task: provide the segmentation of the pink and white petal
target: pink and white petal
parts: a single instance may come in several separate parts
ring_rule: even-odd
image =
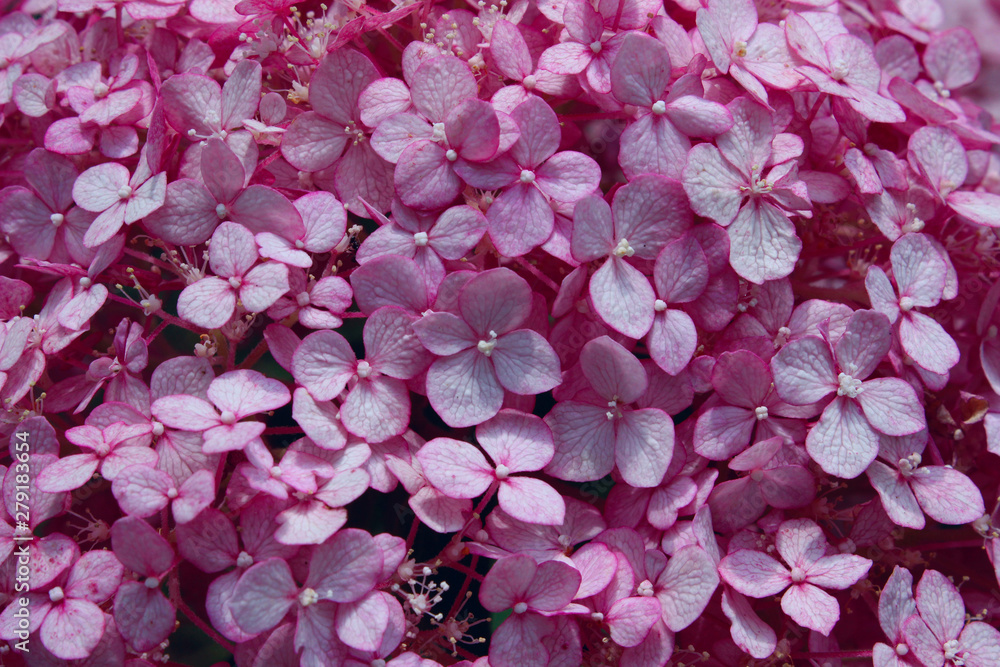
[[[89,656],[100,642],[105,626],[105,615],[97,605],[90,601],[70,598],[52,608],[42,624],[40,634],[43,644],[55,656],[64,660],[82,659]]]
[[[482,213],[470,206],[459,206],[450,208],[440,215],[429,233],[429,245],[437,254],[446,259],[456,260],[462,258],[478,243],[486,229],[488,223]]]
[[[372,82],[362,93],[358,100],[361,121],[369,127],[380,127],[382,123],[393,115],[409,110],[412,104],[409,89],[404,82],[396,78],[386,77]]]
[[[554,446],[551,431],[538,416],[510,410],[502,410],[496,417],[480,425],[476,430],[476,440],[497,465],[506,465],[510,472],[524,472],[540,470],[551,461],[554,451]]]
[[[565,151],[553,154],[536,172],[536,182],[540,190],[554,200],[561,202],[575,202],[591,194],[597,189],[600,179],[600,168],[592,158],[581,153],[573,151]]]
[[[911,479],[911,487],[920,506],[930,518],[947,525],[960,525],[973,522],[985,513],[985,509],[982,495],[978,488],[965,474],[946,466],[927,466],[919,469]]]
[[[378,650],[389,623],[390,604],[397,604],[394,599],[386,593],[379,591],[374,591],[359,600],[338,605],[336,613],[336,626],[337,634],[341,641],[356,650],[368,652]]]
[[[410,79],[410,93],[415,107],[432,122],[443,122],[451,110],[463,100],[476,97],[477,88],[475,80],[467,64],[458,58],[447,56],[431,58],[419,66]]]
[[[463,101],[450,111],[445,122],[446,137],[449,145],[465,160],[476,162],[486,161],[495,156],[499,149],[501,128],[497,114],[491,104],[483,100],[472,98]]]
[[[821,589],[807,583],[792,585],[782,597],[781,604],[782,610],[793,620],[801,626],[814,630],[826,636],[830,633],[840,617],[839,605],[836,599]]]
[[[614,466],[615,432],[613,423],[607,419],[606,410],[597,406],[567,401],[558,403],[544,419],[552,431],[555,445],[555,453],[551,462],[545,467],[546,472],[559,479],[570,481],[594,481],[610,473]]]
[[[493,468],[480,451],[470,444],[448,438],[436,438],[423,446],[416,454],[427,480],[445,494],[453,498],[473,498],[485,492],[495,478]]]
[[[627,647],[635,647],[642,643],[646,638],[661,612],[658,600],[652,598],[634,597],[627,597],[614,603],[605,618],[613,641],[620,646]]]
[[[620,102],[641,107],[649,107],[662,98],[670,80],[671,63],[666,47],[652,36],[642,33],[628,33],[623,40],[617,56],[611,69],[611,85],[613,94]]]
[[[923,512],[909,485],[903,480],[898,472],[876,459],[869,467],[866,472],[870,482],[878,494],[887,515],[897,525],[917,529],[923,529],[926,523]]]
[[[213,234],[209,252],[210,261],[213,272],[217,275],[224,278],[235,277],[241,278],[253,265],[259,257],[253,234],[246,228],[241,225],[231,222],[224,222],[218,226]]]
[[[605,323],[617,331],[631,338],[638,339],[645,335],[652,326],[654,317],[653,303],[656,297],[652,287],[646,277],[622,258],[614,256],[607,260],[591,278],[589,292],[596,311]]]
[[[219,328],[226,324],[232,316],[236,307],[236,293],[228,282],[214,276],[210,276],[200,280],[184,289],[178,299],[178,314],[184,319],[196,325],[209,329]]]
[[[943,650],[943,641],[935,636],[923,619],[920,614],[914,614],[903,624],[902,640],[909,648],[914,658],[922,665],[934,667],[943,667],[945,660]]]
[[[232,220],[244,226],[253,233],[271,232],[279,234],[289,239],[302,238],[306,233],[300,214],[293,204],[281,194],[272,188],[263,185],[253,184],[246,188],[229,207],[229,215]]]
[[[569,41],[552,45],[544,51],[539,58],[538,64],[539,68],[556,74],[569,75],[582,73],[593,60],[594,54],[587,44]]]
[[[220,425],[219,414],[210,403],[205,400],[192,395],[184,394],[177,394],[162,397],[153,402],[151,409],[153,416],[167,426],[183,430],[201,431]]]
[[[551,390],[562,381],[559,358],[546,339],[536,331],[529,329],[521,329],[503,335],[497,339],[497,343],[490,356],[500,385],[510,392],[521,395],[534,395]]]
[[[905,352],[916,364],[929,371],[940,374],[946,373],[960,361],[960,352],[954,340],[937,321],[922,313],[910,312],[901,319],[899,331],[900,341]]]
[[[129,172],[127,168],[117,163],[105,163],[91,168],[80,174],[72,185],[74,201],[85,210],[99,213],[120,202],[122,198],[118,192],[129,184]]]
[[[533,184],[517,183],[500,195],[487,211],[487,218],[490,237],[498,250],[506,256],[514,257],[524,255],[543,243],[551,236],[554,223],[554,214],[543,194]]]
[[[965,623],[965,605],[957,588],[944,574],[935,570],[926,570],[917,584],[915,598],[920,615],[940,644],[958,637]]]
[[[837,374],[829,346],[826,341],[819,337],[810,335],[791,342],[783,347],[771,360],[771,367],[777,392],[782,399],[789,403],[807,405],[821,400],[837,389]]]
[[[456,174],[442,147],[432,141],[420,140],[407,147],[400,156],[394,174],[394,180],[398,195],[405,205],[422,210],[431,210],[447,206],[460,194],[463,182]]]
[[[697,419],[694,436],[694,448],[697,453],[712,460],[726,460],[741,452],[749,444],[753,429],[757,420],[750,410],[734,406],[714,406],[705,410]]]
[[[986,667],[1000,663],[1000,632],[985,622],[973,621],[966,626],[959,638],[960,644],[964,650],[961,657],[967,667]]]
[[[527,597],[539,566],[529,556],[517,555],[498,560],[482,582],[480,593],[480,601],[487,610],[495,612],[504,611],[520,601],[524,601]]]
[[[866,418],[872,427],[885,435],[901,436],[919,432],[927,426],[923,407],[912,386],[897,378],[877,378],[863,383],[857,398]]]
[[[501,268],[486,271],[477,275],[467,282],[459,294],[459,311],[472,330],[479,336],[485,337],[492,331],[499,336],[515,329],[519,329],[529,315],[531,308],[531,289],[525,280],[509,269]]]
[[[264,312],[289,290],[288,277],[288,267],[280,262],[268,261],[255,267],[248,272],[244,278],[239,293],[240,300],[247,311],[254,313]]]
[[[554,630],[555,622],[551,619],[534,614],[512,615],[495,631],[490,644],[489,664],[495,667],[546,667],[549,663],[549,651],[542,642],[543,638]]]
[[[225,373],[212,381],[207,391],[208,398],[222,411],[231,411],[239,418],[279,408],[288,403],[291,397],[283,382],[264,376],[260,372],[249,370],[238,370]]]
[[[474,348],[451,356],[437,359],[428,370],[426,382],[428,399],[434,409],[446,423],[453,427],[473,426],[493,417],[502,407],[504,392],[490,359]]]
[[[674,433],[673,422],[669,415],[655,408],[646,408],[625,413],[616,423],[615,461],[624,480],[632,486],[648,488],[660,484],[672,458],[674,446]]]
[[[167,473],[147,466],[135,465],[123,470],[116,477],[112,485],[112,490],[122,509],[126,514],[144,518],[152,515],[169,504],[168,490],[173,487],[173,481]]]
[[[691,302],[701,295],[708,283],[709,277],[709,265],[701,246],[693,236],[688,235],[668,244],[658,255],[654,268],[654,282],[658,296],[668,304],[685,303]]]
[[[351,346],[340,334],[330,331],[321,331],[308,335],[296,350],[292,360],[292,371],[297,381],[307,388],[312,396],[321,401],[331,400],[341,392],[355,372],[357,361]]]
[[[181,245],[196,245],[207,240],[220,222],[215,210],[218,203],[201,182],[190,179],[181,179],[168,184],[164,203],[162,207],[151,213],[144,219],[143,223],[153,236],[169,242]]]
[[[91,453],[66,456],[45,467],[38,476],[36,482],[40,490],[46,493],[54,493],[74,490],[86,484],[97,470],[99,463],[99,459]]]
[[[866,291],[872,304],[872,308],[888,317],[890,323],[894,323],[898,320],[900,312],[897,295],[884,271],[879,266],[869,266],[865,280]]]
[[[647,346],[651,357],[657,365],[670,375],[676,375],[684,369],[693,356],[698,342],[697,330],[690,316],[685,311],[669,309],[655,316],[647,340]]]
[[[499,505],[507,514],[526,523],[558,526],[565,521],[565,504],[560,494],[546,482],[532,478],[516,476],[501,481],[498,492]]]
[[[165,201],[167,180],[166,174],[161,172],[146,180],[135,192],[133,196],[126,204],[124,222],[130,224],[145,217],[163,205]]]
[[[458,353],[477,344],[478,338],[463,319],[451,313],[444,312],[428,313],[413,323],[413,328],[422,345],[431,353],[444,356]]]
[[[465,522],[467,516],[471,516],[472,505],[470,500],[459,500],[450,498],[430,486],[426,486],[410,497],[408,503],[420,520],[433,530],[440,533],[450,533],[461,529]]]
[[[571,251],[575,259],[582,262],[593,260],[605,256],[614,249],[617,240],[613,239],[615,232],[610,205],[601,197],[593,196],[584,199],[577,203],[574,209],[574,221],[571,239]]]
[[[914,305],[924,307],[934,306],[940,301],[945,285],[947,267],[940,253],[928,236],[916,233],[903,235],[894,243],[890,254],[894,277],[901,297],[907,296],[911,298]]]
[[[394,378],[380,377],[367,381],[360,382],[350,392],[341,407],[341,418],[345,427],[351,432],[370,443],[379,443],[404,432],[409,421],[410,413],[409,393],[404,383]]]
[[[869,424],[868,419],[854,400],[838,397],[825,408],[819,420],[808,433],[806,441],[806,449],[812,459],[827,473],[846,479],[852,479],[863,473],[878,455],[878,436]]]
[[[202,469],[193,474],[181,485],[180,496],[172,503],[172,512],[178,525],[185,524],[195,519],[199,514],[213,503],[215,499],[215,478],[213,472]]]
[[[838,554],[830,556],[824,556],[810,566],[807,573],[807,581],[814,585],[829,589],[845,590],[865,577],[872,565],[871,560],[852,554]]]
[[[777,638],[773,629],[761,620],[754,611],[745,597],[726,588],[722,594],[721,606],[724,613],[732,623],[730,633],[735,644],[754,658],[763,659],[771,655],[776,648]]]
[[[795,227],[784,212],[768,202],[751,201],[741,209],[728,230],[731,243],[730,264],[739,275],[757,284],[786,277],[793,269],[801,251],[802,243],[795,233]]]
[[[620,344],[607,336],[602,336],[588,342],[581,351],[580,358],[583,373],[596,393],[607,400],[618,400],[624,404],[636,402],[648,388],[648,379],[644,368],[637,358]]]
[[[788,570],[774,558],[761,552],[744,549],[740,549],[724,557],[717,568],[722,580],[739,592],[750,597],[761,598],[776,594],[785,589],[792,582]]]
[[[691,146],[690,140],[667,119],[655,114],[647,114],[630,125],[621,136],[621,150],[619,161],[626,175],[632,178],[645,173],[651,173],[678,179],[683,178],[685,161]]]
[[[395,305],[412,312],[421,313],[429,308],[428,300],[434,296],[428,294],[424,277],[416,263],[412,259],[397,255],[384,255],[370,260],[353,271],[350,278],[355,297],[362,312],[369,315],[379,308],[386,305]]]
[[[113,606],[115,623],[123,637],[131,647],[138,651],[148,651],[163,641],[174,628],[176,620],[176,610],[158,588],[152,589],[139,582],[125,582],[117,592]]]
[[[678,181],[655,174],[645,174],[632,179],[630,183],[616,191],[612,204],[614,228],[610,250],[622,239],[627,239],[635,253],[641,259],[653,260],[667,242],[679,237],[691,227],[693,217],[682,185]]]
[[[656,579],[657,596],[663,608],[663,618],[668,628],[676,632],[688,627],[698,619],[707,606],[720,582],[720,577],[714,559],[700,546],[691,545],[678,549],[672,556],[665,568]]]
[[[263,422],[251,421],[249,422],[239,422],[235,424],[218,426],[205,432],[202,450],[206,454],[218,454],[231,451],[243,450],[253,439],[260,437],[265,429]]]
[[[283,157],[296,169],[313,172],[330,167],[343,153],[349,139],[344,130],[344,125],[329,120],[314,112],[307,112],[295,118],[282,137],[281,148]]]
[[[993,228],[1000,227],[1000,195],[986,192],[961,191],[951,193],[947,198],[948,205],[961,216],[975,223]]]
[[[269,629],[278,624],[292,606],[297,589],[290,570],[286,562],[279,558],[272,558],[254,565],[244,572],[233,593],[230,605],[234,620],[244,632],[255,634]]]

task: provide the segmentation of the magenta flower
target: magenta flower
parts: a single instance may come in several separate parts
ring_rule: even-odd
[[[842,336],[832,345],[817,336],[806,336],[785,346],[771,361],[775,387],[779,396],[800,404],[815,403],[836,392],[836,397],[825,407],[818,423],[809,432],[805,444],[810,456],[829,474],[849,479],[859,476],[875,458],[878,452],[879,433],[900,436],[915,433],[927,427],[922,407],[912,387],[900,379],[889,377],[867,380],[889,350],[891,334],[888,319],[881,313],[870,311],[856,311]]]
[[[534,95],[534,91],[559,97],[567,97],[579,89],[574,80],[560,74],[572,74],[568,72],[556,73],[548,67],[543,67],[540,58],[536,67],[525,38],[515,24],[507,20],[502,19],[495,22],[490,35],[490,53],[493,57],[496,68],[504,78],[518,82],[519,85],[506,85],[497,92],[492,99],[493,106],[508,112]]]
[[[756,598],[767,597],[785,591],[781,601],[781,608],[790,618],[800,625],[828,635],[841,616],[837,600],[822,588],[841,590],[848,588],[864,578],[873,563],[869,560],[852,554],[826,555],[828,544],[821,528],[809,519],[798,519],[782,522],[776,536],[776,548],[784,563],[762,552],[740,548],[722,559],[719,565],[719,573],[724,581],[742,594]]]
[[[911,616],[904,624],[904,637],[915,658],[924,665],[958,664],[976,667],[994,664],[1000,659],[1000,632],[988,624],[980,621],[967,622],[964,602],[956,586],[937,570],[926,570],[917,585],[915,598],[918,615]]]
[[[645,34],[635,33],[626,36],[611,71],[612,94],[622,103],[638,107],[640,116],[622,133],[619,161],[626,176],[632,179],[643,173],[654,173],[676,179],[681,179],[687,153],[691,147],[690,137],[711,138],[732,128],[733,119],[728,109],[721,104],[703,99],[700,74],[693,73],[670,85],[671,63],[667,48],[659,41]]]
[[[114,613],[115,623],[127,643],[137,651],[148,651],[165,639],[173,631],[177,610],[160,590],[161,581],[175,565],[175,554],[166,539],[144,521],[135,517],[126,517],[118,520],[111,528],[111,538],[114,554],[125,567],[138,575],[139,580],[125,581],[118,589],[114,601]],[[131,619],[142,618],[143,623],[136,623]]]
[[[494,417],[476,427],[476,440],[492,461],[492,465],[474,445],[448,438],[437,438],[424,445],[416,454],[429,481],[439,490],[452,498],[474,498],[496,487],[500,506],[508,515],[526,522],[559,526],[565,520],[565,504],[558,492],[542,480],[521,476],[510,476],[515,473],[539,471],[551,461],[554,450],[551,432],[540,418],[510,410],[502,410]]]
[[[564,26],[564,39],[548,48],[540,55],[538,64],[541,69],[562,75],[583,74],[589,86],[596,92],[606,94],[612,91],[611,69],[623,40],[628,33],[605,34],[605,18],[587,2],[576,0],[565,2],[560,21]]]
[[[550,238],[554,225],[552,201],[574,203],[593,193],[599,182],[600,170],[594,159],[574,151],[557,152],[560,141],[559,121],[554,111],[540,98],[531,96],[510,112],[520,131],[520,136],[507,154],[482,164],[470,162],[456,164],[456,173],[469,184],[482,189],[504,188],[487,211],[490,236],[498,250],[509,257],[523,255]]]
[[[719,135],[716,147],[710,144],[699,144],[690,151],[684,171],[684,186],[694,211],[726,227],[730,238],[730,264],[741,277],[756,283],[782,278],[790,274],[803,246],[788,215],[811,208],[807,187],[798,177],[795,156],[775,153],[772,147],[777,135],[770,115],[765,108],[744,96],[727,105],[734,119],[734,128]],[[764,171],[769,165],[771,170],[765,175]]]
[[[208,386],[205,399],[188,394],[165,395],[154,401],[151,408],[153,416],[166,426],[184,431],[203,432],[205,453],[210,454],[242,449],[248,442],[262,434],[265,428],[262,422],[240,422],[243,418],[282,407],[292,399],[289,391],[281,382],[267,377],[256,371],[239,370],[225,373],[214,379]]]
[[[414,318],[398,307],[386,306],[373,312],[366,323],[363,333],[367,357],[359,362],[345,337],[333,331],[316,332],[306,337],[295,352],[292,362],[292,372],[298,382],[305,386],[316,400],[327,401],[337,397],[351,380],[355,380],[341,407],[340,417],[347,429],[359,437],[372,442],[381,442],[404,432],[410,416],[410,402],[407,388],[403,381],[411,379],[424,371],[431,360],[414,333]]]
[[[445,422],[454,427],[477,425],[496,415],[503,403],[505,390],[517,395],[531,395],[548,391],[557,385],[561,378],[558,358],[549,343],[536,331],[519,327],[527,321],[531,307],[531,291],[526,281],[508,269],[494,269],[482,273],[469,280],[458,293],[458,313],[431,312],[412,325],[417,336],[426,349],[439,357],[428,369],[426,382],[428,400]]]
[[[487,610],[496,613],[510,609],[512,613],[493,634],[490,649],[490,663],[499,667],[541,667],[548,664],[548,651],[542,643],[542,637],[553,630],[554,616],[569,606],[580,586],[581,576],[577,570],[564,562],[550,561],[539,564],[527,556],[515,555],[497,561],[484,579],[480,593],[480,601]]]
[[[213,137],[225,139],[229,133],[241,129],[245,121],[254,117],[261,99],[261,83],[262,69],[259,63],[252,60],[244,60],[237,64],[221,87],[213,78],[201,74],[185,73],[174,75],[165,81],[160,91],[162,97],[166,121],[177,133],[192,140],[205,140]]]
[[[151,516],[170,504],[176,523],[181,524],[189,522],[215,500],[215,477],[209,470],[201,470],[193,474],[180,484],[176,483],[168,473],[156,469],[147,465],[140,464],[128,466],[117,475],[112,486],[114,495],[125,514],[142,518]]]
[[[673,422],[669,415],[656,408],[636,409],[630,406],[642,396],[648,385],[647,375],[640,362],[623,347],[606,336],[588,342],[580,355],[580,369],[591,387],[577,395],[574,400],[560,401],[545,419],[553,434],[556,453],[545,471],[559,478],[574,481],[596,480],[610,473],[616,465],[627,484],[639,487],[655,487],[661,482],[673,455],[674,445]]]
[[[606,259],[590,279],[589,293],[596,311],[609,326],[631,338],[640,338],[648,332],[654,321],[656,296],[646,277],[626,258],[652,260],[671,241],[682,235],[691,224],[691,216],[679,184],[669,179],[653,175],[640,176],[616,192],[611,207],[601,198],[594,195],[581,200],[575,208],[571,247],[574,258],[582,262]]]
[[[153,450],[145,446],[136,446],[128,442],[151,431],[151,426],[139,424],[128,425],[123,422],[116,422],[102,429],[87,424],[67,430],[65,434],[69,441],[88,452],[64,457],[44,470],[38,477],[39,489],[48,492],[71,491],[84,485],[98,471],[105,479],[114,480],[121,471],[130,466],[140,464],[155,465],[158,457]]]
[[[884,462],[875,460],[866,471],[869,481],[877,492],[888,515],[897,525],[918,529],[925,526],[924,513],[940,523],[958,525],[973,522],[986,512],[981,492],[966,475],[948,466],[933,465],[922,466],[922,455],[929,435],[922,431],[912,436],[900,437],[880,436],[879,456]]]
[[[166,192],[166,173],[151,174],[143,153],[136,171],[131,176],[125,167],[116,163],[107,163],[90,168],[77,178],[73,186],[73,196],[78,206],[88,211],[99,214],[91,224],[83,238],[84,246],[97,247],[109,240],[125,225],[129,225],[147,216],[164,204]]]
[[[272,261],[256,264],[259,257],[252,233],[240,224],[225,222],[214,231],[209,251],[209,263],[215,275],[201,278],[184,289],[178,300],[178,315],[199,326],[211,329],[220,328],[232,319],[238,304],[250,312],[263,312],[275,304],[282,295],[289,291],[288,267],[281,263]]]

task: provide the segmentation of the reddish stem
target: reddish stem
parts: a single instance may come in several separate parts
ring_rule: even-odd
[[[548,287],[554,292],[558,294],[559,290],[559,286],[558,284],[523,257],[519,257],[515,260],[519,266],[523,268],[534,276]]]

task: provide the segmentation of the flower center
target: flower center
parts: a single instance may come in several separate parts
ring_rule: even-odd
[[[431,140],[439,143],[445,141],[446,135],[445,126],[443,122],[434,123],[432,127],[432,135]]]
[[[245,568],[249,567],[253,564],[254,560],[252,556],[245,551],[241,551],[236,561],[237,566],[241,568]]]
[[[908,296],[902,296],[899,301],[899,307],[901,311],[906,312],[910,311],[914,306],[914,302],[912,298]]]
[[[909,650],[908,646],[904,643],[900,643],[895,646],[895,651],[899,656],[903,656],[908,654]]]
[[[629,258],[635,254],[635,250],[630,245],[627,239],[621,239],[613,251],[613,254],[619,258],[628,256]]]
[[[109,87],[106,83],[102,82],[98,82],[93,89],[93,93],[96,98],[100,99],[107,95],[109,91]]]
[[[233,425],[236,421],[236,417],[233,411],[227,410],[221,413],[220,420],[224,425]]]
[[[806,573],[802,568],[796,567],[791,570],[791,578],[794,583],[802,583],[806,578]]]
[[[591,43],[589,46],[591,50],[594,54],[598,54],[602,51],[603,45],[599,40]]]
[[[523,87],[527,90],[533,90],[536,85],[537,81],[534,75],[528,75],[523,79],[522,83]]]
[[[520,178],[521,183],[529,184],[534,182],[535,178],[535,174],[530,170],[525,169],[521,171]]]
[[[64,215],[60,213],[55,213],[50,215],[50,220],[54,227],[58,227],[62,225],[65,219]]]
[[[653,104],[651,108],[653,113],[657,115],[661,115],[665,113],[666,109],[666,105],[664,101],[658,100]]]
[[[528,607],[526,603],[522,601],[514,605],[513,610],[514,613],[519,614],[526,612]]]
[[[862,392],[862,381],[854,378],[844,373],[838,375],[839,386],[837,392],[837,396],[846,396],[849,398],[855,398]]]
[[[641,582],[637,587],[637,595],[643,597],[652,597],[655,593],[653,583],[647,579]]]
[[[296,302],[300,308],[307,306],[310,302],[310,294],[306,291],[301,291],[296,297]]]
[[[956,661],[956,664],[960,664],[955,660],[958,658],[958,654],[962,649],[958,639],[952,639],[944,643],[943,648],[946,660]],[[964,662],[960,663],[964,665]]]
[[[427,232],[422,231],[414,234],[414,242],[417,247],[424,247],[428,245],[429,239]]]
[[[49,597],[51,602],[57,603],[63,600],[65,596],[63,591],[61,587],[57,586],[49,590]]]
[[[667,303],[659,298],[654,301],[654,312],[664,312],[667,308]]]
[[[356,369],[356,373],[360,379],[367,378],[372,374],[372,369],[369,363],[365,360],[359,361]]]
[[[741,40],[734,43],[733,55],[739,58],[746,57],[748,45],[747,42]]]
[[[905,476],[912,476],[921,464],[922,458],[920,454],[910,454],[907,458],[902,458],[898,461],[897,465],[901,473]]]
[[[445,155],[447,160],[451,162],[455,162],[458,158],[457,152],[453,149],[448,149]]]
[[[228,213],[227,209],[225,205],[220,203],[216,206],[215,210],[217,217],[221,220],[227,217]]]
[[[298,598],[300,603],[303,607],[307,607],[319,601],[319,595],[314,589],[306,588],[301,591]]]
[[[600,623],[604,620],[604,616],[603,613],[595,611],[591,613],[591,619],[596,622]]]
[[[152,434],[157,437],[162,435],[164,433],[165,429],[164,425],[157,421],[152,421]]]
[[[172,500],[177,498],[179,494],[178,490],[175,488],[171,487],[167,492],[166,496]]]
[[[832,78],[838,81],[844,80],[850,73],[850,69],[848,63],[844,60],[838,60],[832,63],[833,67],[831,73]]]
[[[765,406],[759,406],[755,408],[755,415],[757,420],[761,421],[768,418],[769,416],[768,408]]]
[[[269,474],[273,478],[279,478],[282,473],[280,466],[275,465],[270,468]]]
[[[147,577],[144,582],[145,587],[152,589],[158,588],[159,584],[159,580],[154,577]]]
[[[754,482],[758,483],[762,481],[764,475],[762,470],[754,470],[750,475],[750,477]]]
[[[117,193],[120,199],[124,200],[129,198],[132,194],[132,188],[128,186],[122,186]]]
[[[496,346],[497,342],[497,336],[496,332],[491,330],[489,333],[489,339],[485,340],[480,340],[477,345],[477,349],[487,357],[491,356],[493,350]]]
[[[496,478],[499,480],[503,480],[507,479],[510,473],[510,470],[508,466],[501,464],[496,467],[495,472]]]
[[[233,276],[228,278],[228,282],[233,289],[240,289],[241,285],[242,285],[242,281],[241,277],[237,276]]]

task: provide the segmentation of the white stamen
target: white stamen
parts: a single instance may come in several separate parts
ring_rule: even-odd
[[[759,406],[755,408],[755,415],[757,420],[763,420],[768,418],[769,416],[768,408],[765,406]]]
[[[791,570],[791,578],[794,583],[802,583],[806,578],[806,573],[802,568],[796,567]]]
[[[591,50],[594,54],[598,54],[602,51],[603,45],[599,40],[591,43],[589,46]]]
[[[414,234],[414,242],[417,247],[424,247],[428,245],[429,239],[427,232],[422,231]]]
[[[651,581],[647,580],[643,580],[637,587],[637,595],[643,597],[652,597],[655,593],[654,587]]]
[[[491,356],[493,350],[496,346],[497,342],[497,334],[492,330],[489,332],[490,338],[486,340],[480,340],[477,345],[477,349],[487,357]]]
[[[158,588],[159,584],[159,580],[154,577],[149,577],[145,579],[144,584],[147,588],[152,589]]]
[[[62,225],[65,219],[64,215],[60,213],[55,213],[50,215],[50,220],[54,227],[58,227]]]
[[[51,602],[57,603],[63,600],[65,596],[62,588],[57,586],[49,590],[49,597]]]
[[[432,135],[431,140],[439,143],[442,142],[446,139],[446,135],[445,126],[443,122],[439,123],[434,123],[432,127]]]
[[[252,556],[245,551],[241,551],[236,561],[237,566],[241,568],[246,568],[253,564],[254,560]]]
[[[220,220],[225,218],[228,214],[227,208],[224,204],[218,203],[215,209],[217,216]]]
[[[132,195],[132,191],[131,187],[127,186],[122,186],[117,193],[120,199],[128,199]]]
[[[862,390],[862,381],[854,378],[844,373],[838,375],[839,386],[837,392],[837,396],[846,396],[849,398],[856,398]]]
[[[895,646],[895,651],[899,656],[903,656],[908,654],[909,650],[908,646],[904,643],[900,643]]]
[[[525,169],[521,171],[520,178],[520,182],[527,184],[534,182],[535,178],[535,174],[529,170]]]
[[[372,372],[372,369],[368,361],[363,360],[359,361],[356,369],[356,373],[359,378],[366,378],[370,376]]]
[[[537,81],[534,75],[528,75],[523,79],[522,83],[523,87],[527,90],[533,90],[537,83]]]
[[[635,250],[631,247],[626,239],[621,239],[613,251],[614,255],[620,258],[626,256],[630,257],[635,254]]]
[[[899,301],[899,307],[901,311],[905,312],[909,312],[914,306],[914,301],[912,297],[906,296],[902,296]]]
[[[447,161],[453,162],[458,159],[458,155],[456,151],[450,148],[445,154]]]
[[[666,109],[666,105],[664,101],[658,99],[652,106],[652,112],[657,115],[661,115],[665,113]]]
[[[524,602],[519,602],[513,606],[513,612],[517,614],[521,614],[527,611],[527,604]]]
[[[165,428],[163,424],[157,421],[152,421],[152,434],[157,437],[163,435]]]
[[[499,480],[503,480],[507,479],[510,473],[510,470],[508,466],[501,464],[496,467],[495,472],[496,478]]]
[[[907,477],[913,475],[920,465],[922,461],[922,457],[918,454],[914,453],[905,458],[901,458],[897,463],[898,468],[903,475]]]
[[[659,298],[654,301],[654,312],[664,312],[667,308],[667,303]]]
[[[220,420],[224,425],[233,425],[236,421],[236,417],[234,412],[228,410],[221,413]]]
[[[310,294],[306,291],[301,291],[296,297],[296,302],[300,308],[309,305],[310,301]]]
[[[228,282],[233,289],[240,289],[241,285],[242,285],[242,281],[241,277],[237,276],[233,276],[228,279]]]
[[[298,598],[300,603],[303,607],[307,607],[319,601],[319,595],[314,589],[306,588],[301,591]]]
[[[177,498],[179,494],[178,490],[175,488],[171,487],[167,492],[166,496],[172,500]]]

